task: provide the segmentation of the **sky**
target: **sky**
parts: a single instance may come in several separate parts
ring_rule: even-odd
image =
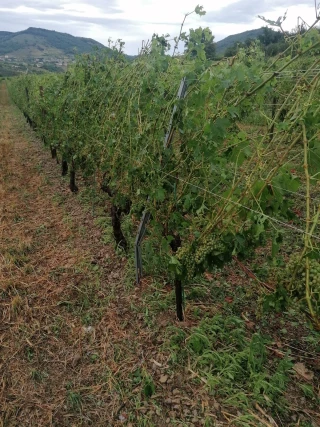
[[[120,38],[125,42],[125,52],[132,55],[137,54],[142,42],[150,39],[153,33],[168,34],[173,38],[179,34],[180,26],[185,14],[194,10],[198,0],[81,0],[76,2],[72,0],[0,0],[0,31],[21,31],[29,27],[35,27],[64,32],[77,36],[92,38],[108,46],[108,39],[116,40]],[[205,16],[200,17],[194,14],[187,18],[184,29],[203,27],[209,27],[217,42],[229,35],[260,27],[266,24],[259,19],[257,15],[262,15],[269,19],[276,20],[288,10],[286,20],[283,26],[285,30],[290,30],[297,26],[297,19],[301,16],[310,26],[316,19],[315,0],[204,0],[200,3],[206,12]]]

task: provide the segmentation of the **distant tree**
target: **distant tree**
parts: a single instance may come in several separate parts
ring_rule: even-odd
[[[204,48],[206,55],[206,59],[210,60],[214,60],[216,56],[216,44],[213,40],[214,40],[214,36],[212,36],[212,40],[209,42],[205,42],[205,48]]]
[[[225,51],[224,57],[230,57],[235,56],[238,52],[240,48],[249,48],[255,41],[255,40],[251,38],[247,38],[244,42],[235,42],[233,45],[228,47]]]
[[[63,71],[64,70],[60,67],[55,66],[57,65],[52,64],[48,63],[50,64],[44,64],[42,67],[42,69],[46,70],[50,72],[62,73]]]
[[[284,34],[280,31],[275,31],[267,27],[263,27],[263,32],[258,38],[260,41],[262,45],[267,46],[271,44],[282,42],[284,41]]]
[[[248,46],[249,48],[251,44],[252,46],[252,42],[253,44],[255,40],[251,38],[247,38],[244,43],[244,46],[248,48]]]
[[[199,28],[195,30],[191,29],[189,35],[185,40],[185,53],[189,54],[191,58],[199,57],[204,59],[213,60],[216,55],[216,44],[214,41],[214,37],[211,31],[208,27],[206,28],[199,27]]]
[[[240,43],[235,42],[233,45],[228,47],[225,51],[224,56],[229,57],[235,56],[237,54],[239,47]]]
[[[287,43],[286,45],[285,41],[281,41],[283,42],[274,43],[270,44],[269,45],[265,47],[265,52],[266,56],[271,57],[277,55],[282,52],[287,48]]]
[[[285,39],[285,35],[280,31],[275,31],[267,27],[263,27],[263,33],[258,36],[258,38],[265,53],[269,57],[274,56],[285,50],[287,46]],[[225,56],[228,57],[235,56],[238,52],[240,48],[248,48],[255,40],[248,38],[243,42],[236,42],[231,46],[227,48],[225,52]]]
[[[279,30],[275,31],[267,27],[263,27],[263,33],[259,35],[258,39],[259,39],[264,50],[266,55],[270,57],[278,54],[284,51],[287,46],[285,38],[285,34]]]

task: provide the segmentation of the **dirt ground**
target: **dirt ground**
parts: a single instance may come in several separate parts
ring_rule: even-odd
[[[0,329],[0,425],[12,426],[21,425],[27,426],[116,425],[123,402],[121,392],[114,382],[114,373],[122,369],[124,375],[126,368],[116,363],[116,353],[121,354],[129,333],[137,334],[133,325],[128,325],[123,314],[123,307],[127,305],[125,289],[119,290],[125,261],[116,256],[112,247],[101,243],[101,231],[94,225],[92,216],[80,206],[75,196],[68,191],[66,182],[61,181],[58,167],[27,127],[21,115],[14,106],[10,105],[6,88],[3,84],[0,90]],[[135,363],[141,364],[143,357],[137,349],[130,354]],[[130,352],[126,347],[126,359]]]

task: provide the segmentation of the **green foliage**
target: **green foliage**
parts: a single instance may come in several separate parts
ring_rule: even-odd
[[[291,257],[287,265],[285,278],[284,279],[288,290],[293,299],[305,309],[307,308],[306,297],[306,281],[305,258],[301,258],[301,256],[294,254]],[[319,263],[320,256],[320,252],[315,251],[310,255],[309,268],[309,281],[312,300],[318,314],[320,315],[320,261]],[[313,255],[314,259],[311,258]]]
[[[243,42],[234,42],[234,44],[226,49],[223,56],[230,57],[237,55],[239,53],[240,49],[245,49],[249,48],[253,43],[254,45],[254,40],[249,38],[248,38]]]
[[[283,23],[286,19],[287,15],[287,10],[284,15],[279,17],[278,17],[277,21],[272,20],[268,19],[267,19],[263,16],[258,15],[260,19],[261,19],[268,24],[276,27],[281,28],[281,27]]]
[[[242,41],[238,40],[233,43],[226,48],[224,52],[224,56],[229,57],[235,56],[239,51],[241,49],[248,49],[252,45],[258,40],[260,43],[262,49],[267,57],[275,56],[280,53],[286,50],[288,44],[283,33],[279,31],[275,31],[267,27],[263,27],[260,32],[256,38],[251,38],[249,37]]]
[[[216,49],[217,55],[221,56],[225,56],[226,54],[226,50],[230,48],[246,42],[246,40],[257,40],[263,33],[263,28],[258,28],[260,29],[256,29],[247,31],[229,36],[221,40],[216,43]]]
[[[6,78],[11,77],[18,76],[19,74],[12,66],[8,64],[4,64],[0,62],[0,77]]]
[[[197,5],[195,9],[195,13],[200,16],[202,16],[206,14],[207,13],[203,10],[203,6]]]
[[[155,392],[156,391],[154,382],[153,381],[151,376],[147,375],[144,376],[143,385],[143,392],[145,396],[146,397],[148,398],[152,396]]]
[[[276,291],[270,295],[266,295],[263,300],[263,311],[266,312],[271,311],[282,312],[286,310],[289,301],[288,296],[288,294],[285,288],[281,285],[276,289]]]
[[[271,44],[277,43],[284,40],[284,36],[282,32],[278,31],[275,31],[270,28],[265,26],[264,28],[263,26],[263,32],[258,38],[260,41],[264,46],[268,46]]]
[[[231,404],[240,407],[249,405],[247,395],[252,396],[253,400],[259,404],[269,406],[274,408],[278,406],[278,400],[284,393],[288,380],[288,374],[293,364],[286,358],[275,364],[270,375],[267,365],[267,346],[269,342],[269,338],[263,336],[259,333],[254,333],[248,341],[244,321],[234,315],[227,317],[217,315],[212,318],[207,318],[201,321],[198,327],[192,329],[189,336],[185,340],[185,345],[188,351],[188,359],[193,371],[197,371],[205,381],[209,389],[214,396],[224,398],[225,403]],[[177,331],[171,338],[171,345],[176,339],[180,341],[180,351],[183,351],[184,344],[178,338],[181,334]]]
[[[214,41],[214,37],[211,31],[208,27],[203,29],[201,27],[195,30],[191,29],[189,35],[184,37],[185,43],[185,51],[186,55],[192,58],[205,59],[211,60],[215,59],[216,51],[216,47]]]
[[[284,33],[280,31],[275,31],[267,27],[263,27],[263,32],[258,38],[262,45],[267,56],[274,56],[282,52],[286,49],[288,45],[286,42]]]
[[[131,375],[131,378],[134,385],[141,385],[143,394],[146,398],[150,398],[154,394],[156,390],[154,382],[152,378],[145,370],[141,370],[139,367],[138,369],[134,371]]]
[[[67,393],[67,401],[69,406],[74,410],[81,410],[82,402],[81,394],[79,392],[75,392],[71,390],[68,390]]]

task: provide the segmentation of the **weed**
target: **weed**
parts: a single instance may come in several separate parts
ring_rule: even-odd
[[[46,233],[48,230],[47,225],[45,224],[40,224],[35,230],[35,234],[37,235],[41,235]]]
[[[52,198],[52,200],[55,204],[60,205],[64,203],[65,201],[65,197],[59,193],[56,193]]]
[[[156,389],[155,385],[151,376],[146,372],[144,372],[143,375],[143,379],[142,384],[144,396],[148,398],[150,397],[155,393]]]
[[[90,355],[90,362],[93,363],[97,362],[99,359],[99,355],[95,353],[94,353]]]
[[[106,228],[110,226],[111,228],[111,218],[106,216],[100,216],[96,218],[95,217],[94,224],[97,226],[101,228]]]
[[[44,381],[48,376],[48,374],[46,372],[34,369],[34,370],[31,371],[31,377],[35,382],[39,383]]]
[[[78,231],[81,237],[85,237],[86,236],[88,231],[87,228],[87,227],[81,225],[81,226],[78,227]]]
[[[263,297],[262,304],[262,308],[264,312],[274,311],[279,312],[285,311],[289,303],[289,298],[286,289],[281,286],[279,286],[273,294],[266,295]]]
[[[24,218],[18,214],[15,214],[13,219],[14,223],[19,223],[24,221]]]
[[[14,259],[14,263],[18,268],[22,267],[29,262],[29,258],[27,256],[21,255],[20,256],[16,256]]]
[[[41,173],[43,170],[43,166],[40,162],[39,164],[37,164],[35,168],[38,173]]]
[[[63,267],[55,267],[57,268],[53,268],[50,272],[49,275],[51,279],[59,279],[63,274],[67,273],[67,268]]]
[[[82,398],[80,393],[71,390],[67,390],[67,401],[69,406],[74,410],[81,410],[82,404]]]
[[[28,361],[31,362],[33,361],[35,353],[34,354],[34,349],[30,346],[26,346],[25,349],[25,354]]]
[[[90,313],[86,313],[82,316],[81,317],[81,321],[83,325],[88,326],[92,325],[93,321],[92,317]]]
[[[57,337],[65,330],[66,326],[65,319],[61,316],[57,316],[54,318],[54,322],[51,325],[51,332]]]
[[[196,301],[200,300],[204,298],[208,295],[208,288],[200,285],[198,286],[193,286],[187,295],[187,299],[193,300]]]
[[[30,241],[19,241],[16,246],[7,248],[7,251],[11,256],[14,262],[17,266],[21,266],[25,263],[26,263],[28,259],[27,257],[32,253],[34,248],[32,242]]]
[[[313,386],[309,384],[305,384],[301,383],[303,384],[299,384],[299,386],[303,393],[306,398],[313,399],[316,397],[313,388]]]
[[[309,335],[304,338],[304,341],[310,345],[312,350],[317,353],[319,353],[320,351],[320,344],[319,333],[316,331],[311,330],[310,332],[309,330]]]
[[[34,273],[34,267],[31,265],[25,265],[24,270],[25,274],[29,275],[30,274]]]
[[[67,214],[66,214],[63,219],[63,223],[70,227],[72,227],[73,223],[73,219],[71,215]]]
[[[156,391],[156,387],[151,375],[144,369],[142,368],[137,368],[131,375],[131,380],[133,385],[136,386],[140,385],[142,390],[143,395],[147,398],[151,397],[155,392]],[[141,402],[139,400],[139,407]]]
[[[45,175],[43,178],[43,181],[44,185],[48,185],[51,186],[52,184],[52,183],[49,177]]]
[[[19,311],[23,304],[23,299],[18,295],[17,295],[12,299],[11,303],[11,307],[14,313],[17,313]]]
[[[227,316],[217,315],[212,318],[207,318],[201,321],[198,327],[193,328],[188,336],[185,331],[175,328],[171,328],[170,349],[172,353],[171,362],[175,364],[180,363],[184,347],[186,351],[185,355],[191,363],[193,372],[198,372],[199,377],[203,378],[209,390],[214,396],[222,398],[226,404],[241,407],[249,405],[248,395],[253,396],[255,401],[262,405],[277,407],[279,399],[283,394],[289,379],[289,373],[292,366],[291,361],[285,358],[273,367],[275,373],[271,375],[266,365],[267,359],[267,352],[266,345],[270,342],[269,338],[265,337],[258,333],[254,333],[248,341],[244,321],[236,316]]]

